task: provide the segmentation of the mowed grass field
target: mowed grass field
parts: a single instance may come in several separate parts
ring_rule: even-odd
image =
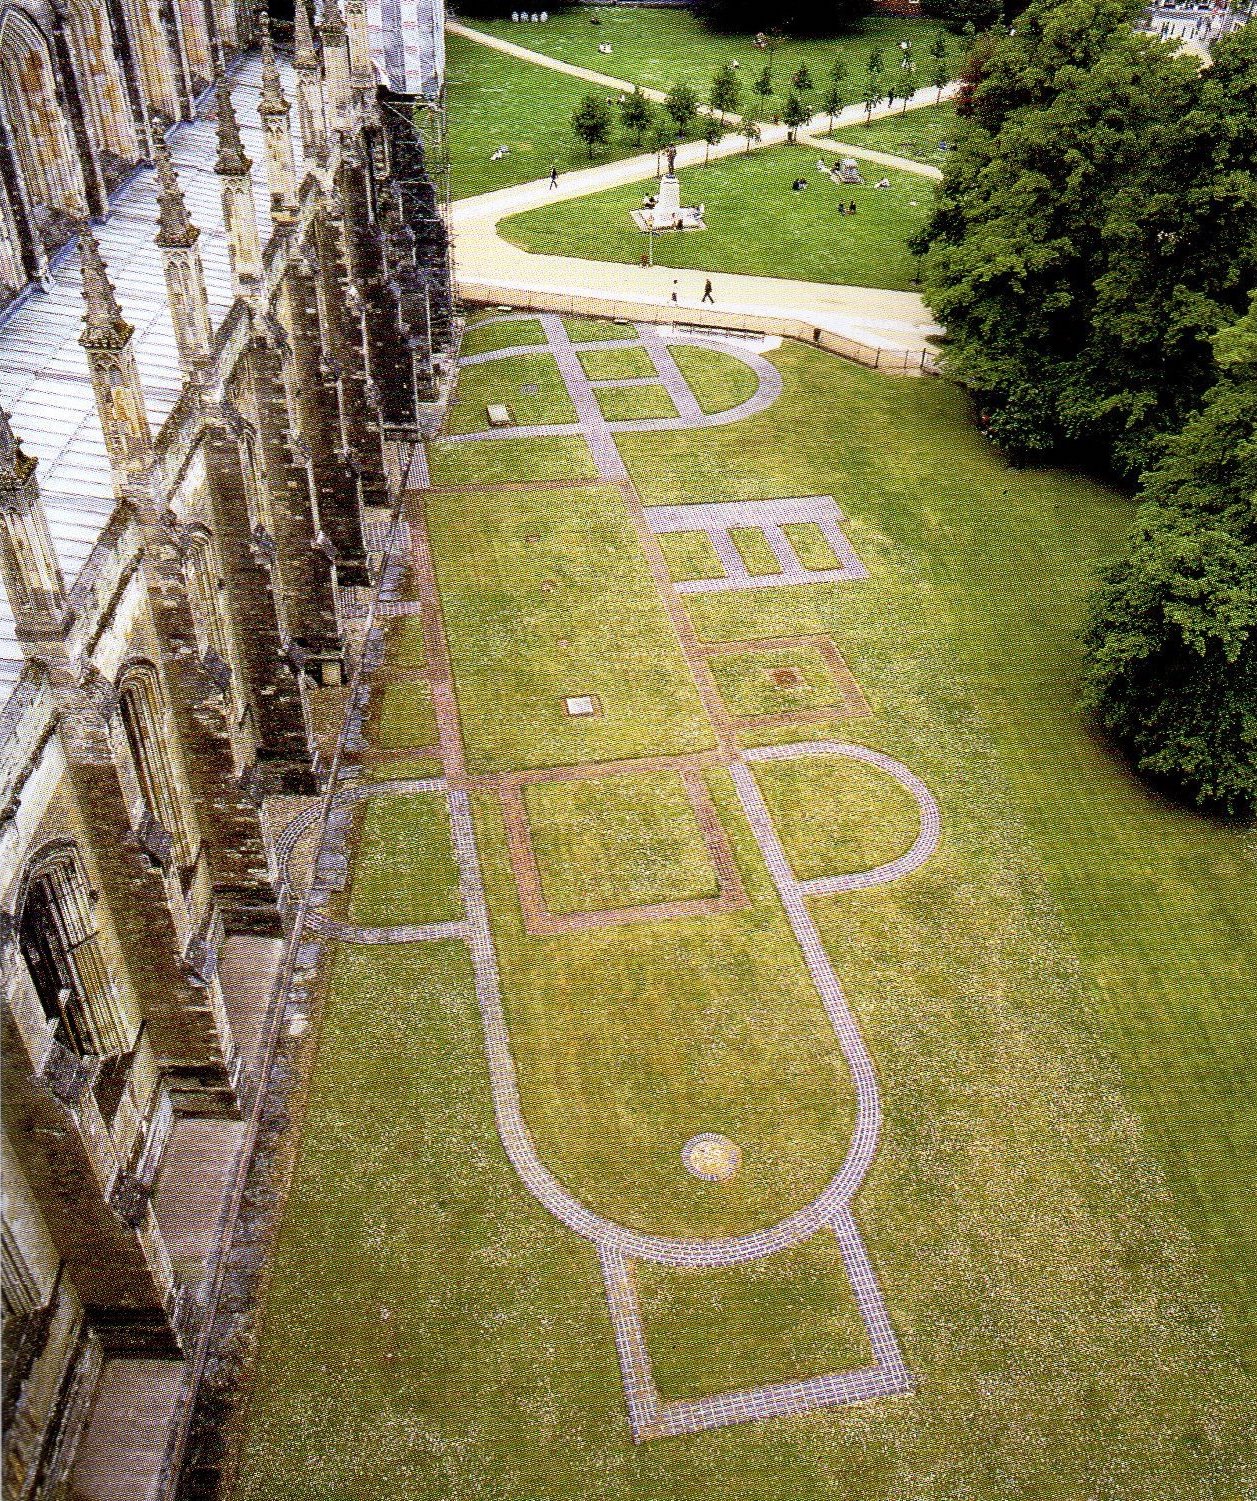
[[[837,185],[817,167],[817,150],[783,146],[734,155],[681,172],[683,201],[705,206],[707,230],[653,236],[655,264],[722,273],[739,273],[902,290],[909,288],[915,271],[906,240],[927,218],[934,196],[930,180],[868,162],[861,163],[864,186]],[[647,240],[631,221],[630,210],[639,206],[649,181],[527,211],[500,221],[499,234],[529,252],[638,264]],[[858,204],[856,214],[838,214],[838,202]],[[791,185],[798,177],[808,180],[808,189],[794,192]],[[888,177],[891,187],[877,191],[871,184]],[[824,159],[831,165],[837,153],[826,153]]]
[[[946,159],[947,151],[954,142],[957,123],[956,107],[949,100],[903,112],[894,112],[886,116],[853,125],[839,126],[833,133],[833,140],[915,160],[942,168]]]
[[[546,176],[555,164],[561,173],[591,165],[591,156],[571,128],[571,113],[592,88],[588,83],[545,67],[516,60],[480,43],[451,33],[447,35],[447,121],[451,192],[454,198],[465,198]],[[592,162],[610,161],[639,153],[643,148],[622,130],[618,120],[611,140],[593,153]],[[496,162],[490,159],[505,144],[508,154]]]
[[[471,967],[461,945],[340,950],[330,974],[300,1158],[270,1281],[252,1399],[241,1421],[234,1497],[613,1498],[617,1501],[900,1501],[915,1499],[1221,1501],[1253,1494],[1257,1271],[1253,1226],[1256,885],[1253,832],[1170,807],[1131,777],[1077,717],[1078,630],[1093,571],[1121,545],[1130,502],[1073,474],[1007,468],[974,431],[961,396],[940,382],[892,380],[792,344],[773,353],[786,387],[774,409],[723,430],[622,436],[620,446],[645,504],[833,493],[871,577],[866,583],[691,597],[694,626],[709,641],[831,634],[871,704],[871,717],[763,733],[761,740],[835,735],[881,747],[923,776],[942,806],[943,843],[927,866],[897,883],[809,904],[878,1067],[886,1123],[880,1152],[855,1208],[918,1390],[911,1397],[632,1446],[596,1255],[529,1198],[505,1160],[493,1123]],[[742,912],[537,940],[524,933],[496,795],[477,791],[473,807],[526,1119],[549,1166],[592,1205],[638,1225],[705,1234],[762,1223],[825,1179],[849,1132],[850,1086],[728,779],[718,768],[705,777],[752,901]],[[637,746],[695,745],[706,724],[617,490],[433,494],[427,504],[469,759],[496,768],[564,759],[573,727],[535,711],[559,683],[548,642],[583,643],[587,690],[628,693]],[[638,1269],[648,1341],[666,1397],[811,1374],[864,1359],[861,1333],[823,1233],[795,1252],[725,1275]],[[845,763],[818,761],[781,809],[792,857],[810,872],[897,851],[913,830],[889,778],[844,782]],[[583,836],[563,880],[599,896],[635,893],[620,810],[598,844]],[[693,1129],[720,1129],[744,1145],[745,1167],[728,1185],[705,1185],[683,1173],[678,1150]],[[660,857],[688,887],[699,867],[663,839]],[[813,820],[788,800],[816,796]],[[528,448],[540,473],[550,448]]]
[[[536,25],[515,24],[508,20],[468,20],[468,25],[557,59],[664,92],[683,80],[706,102],[716,70],[735,63],[742,90],[741,110],[762,120],[780,114],[792,77],[802,64],[807,66],[814,82],[813,104],[817,110],[834,61],[840,58],[846,66],[847,103],[855,101],[872,49],[879,48],[888,61],[899,55],[900,41],[911,41],[918,67],[918,87],[928,82],[933,62],[928,50],[940,30],[947,38],[949,68],[958,72],[964,43],[935,21],[919,18],[908,21],[882,17],[865,17],[848,30],[832,37],[780,39],[772,56],[773,94],[763,102],[751,87],[770,59],[767,52],[757,48],[752,33],[721,33],[706,26],[687,9],[590,7],[578,6]],[[599,43],[611,44],[611,55],[599,54]]]
[[[428,511],[470,770],[492,771],[700,751],[714,746],[713,732],[617,490],[592,485],[566,492],[558,506],[551,491],[456,492],[432,497]],[[567,696],[595,695],[602,711],[594,718],[570,718],[564,709]]]

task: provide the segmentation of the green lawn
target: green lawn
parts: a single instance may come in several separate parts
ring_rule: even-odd
[[[575,343],[612,340],[635,337],[633,324],[594,318],[589,319],[567,318],[562,321],[569,337]]]
[[[770,547],[762,530],[757,527],[746,526],[729,528],[729,537],[747,569],[754,576],[767,576],[782,572],[781,565]]]
[[[740,717],[766,715],[792,710],[841,707],[842,698],[826,660],[815,647],[801,643],[787,648],[772,648],[711,656],[709,665],[723,699],[731,714]],[[802,680],[796,684],[777,684],[772,677],[774,671],[793,669]]]
[[[816,86],[815,108],[835,59],[841,57],[847,65],[846,91],[854,103],[865,73],[869,53],[876,45],[888,59],[905,39],[912,41],[922,80],[928,77],[932,62],[927,50],[942,24],[927,19],[901,20],[877,17],[863,19],[847,33],[830,38],[782,40],[772,57],[775,92],[763,105],[751,87],[769,59],[755,47],[753,34],[722,34],[705,27],[689,10],[599,7],[595,12],[579,5],[538,25],[513,24],[508,20],[473,20],[467,24],[555,58],[664,92],[680,81],[687,81],[705,101],[715,72],[728,63],[738,62],[745,110],[767,119],[780,112],[793,73],[806,63]],[[946,32],[952,69],[959,67],[962,42]],[[597,52],[600,42],[612,45],[610,56]],[[597,15],[601,24],[591,25],[591,15]]]
[[[503,403],[508,406],[518,426],[553,425],[575,422],[576,414],[553,356],[547,352],[507,356],[498,360],[464,369],[460,372],[454,398],[449,408],[444,432],[455,434],[488,430],[489,425],[486,408],[489,403]]]
[[[434,486],[465,484],[499,485],[534,479],[594,479],[596,468],[584,437],[525,437],[468,443],[436,439],[428,447],[430,476]]]
[[[556,499],[549,492],[488,492],[432,497],[429,516],[469,760],[474,770],[495,770],[698,750],[714,743],[697,691],[617,490],[590,486]],[[590,693],[601,698],[602,714],[594,719],[571,719],[564,713],[563,698]]]
[[[844,142],[943,167],[947,153],[940,145],[954,142],[957,123],[955,105],[949,100],[938,104],[889,115],[878,119],[838,128],[832,137],[837,144]]]
[[[586,149],[573,133],[570,122],[573,110],[592,88],[579,79],[510,58],[482,44],[451,34],[447,35],[447,107],[451,187],[454,198],[469,197],[546,176],[555,164],[562,173],[590,165]],[[617,127],[613,141],[594,155],[595,163],[637,154],[641,149]],[[495,163],[489,159],[500,145],[508,146],[508,155]]]
[[[529,824],[547,905],[553,913],[589,912],[672,900],[716,896],[719,886],[692,806],[677,773],[663,772],[529,785],[524,793]]]
[[[705,1272],[679,1272],[639,1263],[634,1278],[651,1348],[655,1381],[665,1399],[696,1397],[862,1365],[872,1359],[868,1341],[835,1240],[824,1234],[768,1260]]]
[[[371,743],[381,749],[396,750],[434,746],[437,742],[436,720],[428,684],[420,679],[387,683],[372,694]]]
[[[584,1202],[628,1225],[660,1233],[706,1236],[749,1232],[810,1201],[840,1167],[854,1116],[850,1075],[725,772],[708,779],[753,905],[738,912],[604,928],[549,939],[524,934],[497,801],[478,798],[476,824],[525,1119],[546,1163]],[[719,1131],[738,1143],[744,1154],[740,1172],[724,1184],[707,1183],[688,1174],[679,1155],[686,1140],[704,1130]]]
[[[391,669],[415,669],[424,667],[426,658],[422,620],[416,615],[393,618],[385,624],[385,666]]]
[[[676,407],[666,388],[661,383],[647,386],[598,388],[595,393],[601,412],[610,421],[622,421],[677,417]]]
[[[661,534],[658,541],[672,579],[678,581],[724,577],[725,571],[709,535],[704,531],[683,531]]]
[[[236,1501],[405,1495],[432,1501],[557,1501],[589,1496],[624,1501],[1229,1501],[1257,1492],[1257,1242],[1252,1234],[1257,878],[1251,832],[1169,806],[1130,776],[1077,718],[1078,630],[1093,571],[1119,548],[1132,511],[1125,497],[1065,472],[1008,468],[974,430],[963,397],[942,382],[893,380],[792,343],[773,353],[786,387],[775,409],[723,430],[623,436],[619,442],[645,502],[834,493],[872,578],[858,585],[691,596],[687,605],[708,640],[833,634],[875,712],[842,730],[905,761],[940,799],[944,840],[931,862],[907,880],[810,904],[877,1066],[885,1115],[882,1147],[855,1208],[918,1390],[911,1397],[632,1446],[595,1253],[528,1199],[496,1141],[470,966],[461,945],[338,952],[320,1028],[304,1138],[269,1286],[252,1398],[242,1424]],[[752,900],[740,913],[540,939],[524,934],[496,796],[476,794],[474,813],[525,1117],[550,1168],[593,1206],[636,1224],[701,1233],[760,1224],[825,1180],[851,1128],[848,1076],[724,770],[707,777]],[[433,541],[472,766],[558,758],[573,728],[543,716],[560,685],[623,699],[636,739],[596,746],[597,755],[694,746],[702,719],[616,490],[432,496]],[[637,1268],[654,1368],[667,1395],[797,1375],[860,1357],[826,1238],[732,1276]],[[680,1167],[680,1145],[697,1130],[719,1130],[743,1146],[744,1166],[728,1184],[703,1184]],[[792,839],[830,859],[841,842],[822,800]]]
[[[841,560],[837,557],[819,525],[814,522],[785,523],[782,529],[804,568],[820,571],[836,569],[841,566]]]
[[[865,172],[864,187],[837,186],[816,168],[816,150],[783,146],[725,158],[681,173],[683,200],[706,205],[706,231],[655,235],[654,258],[656,265],[710,271],[715,279],[715,298],[720,303],[719,273],[739,273],[895,289],[908,289],[915,269],[905,241],[927,219],[934,195],[930,181],[892,169]],[[531,252],[573,255],[588,259],[638,264],[645,240],[630,219],[630,210],[640,204],[645,185],[636,183],[536,209],[501,220],[498,231],[509,241]],[[792,192],[791,182],[802,175],[810,182],[807,191]],[[857,214],[838,215],[838,204],[856,201]],[[883,174],[890,179],[890,188],[876,191],[871,184]]]
[[[796,877],[803,879],[865,871],[895,859],[911,848],[920,828],[920,816],[915,798],[886,772],[854,759],[838,757],[755,764],[753,772]]]
[[[349,902],[349,922],[382,927],[453,920],[461,916],[457,868],[454,861],[444,797],[434,795],[381,796],[367,801],[360,831]]]
[[[752,397],[759,387],[755,372],[742,361],[718,350],[682,344],[672,344],[669,350],[686,379],[703,412],[708,415],[734,408]]]
[[[639,346],[623,348],[597,348],[580,351],[579,358],[586,375],[592,380],[637,378],[656,375],[656,368],[647,351]]]
[[[471,322],[465,332],[460,351],[464,357],[502,349],[546,344],[546,339],[540,323],[535,319],[510,319],[502,321]]]

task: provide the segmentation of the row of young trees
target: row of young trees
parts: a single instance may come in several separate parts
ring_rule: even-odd
[[[1131,27],[1138,5],[1127,0],[1033,0],[1011,32],[977,39],[958,104],[961,116],[934,215],[916,242],[928,299],[948,330],[947,368],[973,391],[993,439],[1014,458],[1078,461],[1138,486],[1141,507],[1129,554],[1104,578],[1087,633],[1087,705],[1144,770],[1202,804],[1235,811],[1257,807],[1257,335],[1249,300],[1257,288],[1257,24],[1218,42],[1209,68]]]
[[[675,83],[658,109],[639,87],[620,99],[618,109],[625,134],[638,146],[647,141],[656,152],[698,128],[709,149],[724,135],[730,115],[737,118],[743,104],[742,84],[733,65],[725,65],[714,74],[703,113],[697,92],[688,82]],[[837,116],[857,95],[848,80],[848,63],[842,55],[835,57],[819,91],[806,62],[793,71],[778,117],[788,128],[791,136],[816,113],[828,114],[831,130]],[[874,47],[869,54],[861,98],[868,118],[884,98],[891,105],[903,99],[905,108],[919,77],[911,39],[905,38],[892,52],[889,65],[884,48]],[[616,112],[607,96],[591,93],[582,99],[572,115],[572,129],[591,155],[613,137]],[[929,82],[940,91],[950,78],[946,38],[940,31],[931,42]],[[752,85],[762,114],[767,114],[776,88],[771,57]],[[760,135],[753,118],[738,120],[749,146]]]

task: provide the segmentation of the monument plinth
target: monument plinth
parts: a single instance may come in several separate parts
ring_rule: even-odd
[[[631,211],[631,216],[638,228],[644,232],[655,232],[705,228],[703,217],[705,206],[682,206],[679,179],[672,170],[660,178],[657,192],[644,200],[640,208]]]

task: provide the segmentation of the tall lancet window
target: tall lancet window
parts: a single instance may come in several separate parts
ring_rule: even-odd
[[[60,1041],[81,1056],[109,1059],[132,1050],[139,1026],[129,1014],[118,983],[109,968],[95,917],[95,904],[77,850],[66,846],[43,860],[29,878],[19,918],[19,943],[46,1016],[55,1024]]]
[[[173,856],[179,869],[186,870],[196,857],[196,841],[176,776],[171,747],[172,739],[167,727],[157,681],[151,670],[133,672],[124,684],[120,696],[121,717],[137,778],[149,815],[171,836]]]

